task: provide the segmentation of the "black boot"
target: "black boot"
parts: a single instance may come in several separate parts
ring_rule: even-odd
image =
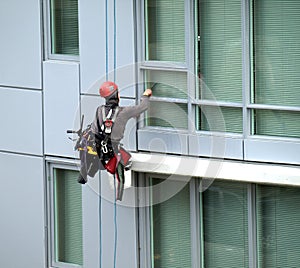
[[[78,179],[77,178],[78,183],[83,184],[87,183],[87,176],[85,179],[81,174],[80,172]]]

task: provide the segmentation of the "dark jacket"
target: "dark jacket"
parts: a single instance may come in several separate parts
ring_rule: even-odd
[[[119,107],[119,110],[115,121],[112,129],[111,140],[115,142],[120,142],[124,135],[125,128],[127,123],[130,118],[137,117],[143,112],[147,110],[149,106],[149,97],[147,96],[141,96],[141,101],[139,105],[133,106]],[[101,126],[102,124],[102,110],[100,105],[97,109],[95,118],[92,124],[92,130],[94,134],[98,133],[98,125]],[[105,106],[106,114],[108,113],[110,107],[106,104]],[[99,120],[99,124],[97,124],[97,117]]]

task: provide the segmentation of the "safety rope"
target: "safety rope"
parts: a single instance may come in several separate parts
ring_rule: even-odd
[[[116,268],[117,252],[117,241],[118,237],[117,228],[117,196],[116,190],[117,192],[116,185],[116,176],[114,173],[114,266],[112,267]],[[113,18],[114,26],[114,47],[113,45],[114,52],[114,56],[113,54],[114,60],[114,82],[116,82],[116,68],[117,60],[116,55],[117,57],[116,46],[116,41],[117,37],[116,32],[116,0],[114,0]]]
[[[116,190],[117,192],[116,185],[116,176],[114,173],[114,266],[112,267],[116,268],[117,252],[117,234],[118,236],[117,227],[117,201]]]
[[[101,189],[101,184],[100,171],[99,174],[99,188],[98,186],[99,192],[99,265],[100,263],[99,267],[101,268],[102,266],[102,206]]]
[[[117,28],[116,23],[116,0],[114,0],[114,11],[113,15],[114,25],[114,82],[116,82],[116,68],[117,60],[116,55],[117,57],[116,53],[117,55],[116,48],[116,41],[117,37],[116,32],[116,26]]]
[[[105,63],[106,67],[106,80],[108,80],[108,56],[109,58],[108,51],[108,0],[106,0],[105,3],[105,14],[106,22],[105,20],[106,34],[106,65]]]
[[[115,232],[114,239],[114,266],[112,267],[116,268],[117,252],[117,234],[118,236],[117,229],[117,201],[116,190],[117,192],[116,185],[116,177],[114,174],[114,234]],[[109,66],[109,44],[108,39],[109,37],[108,32],[109,28],[108,21],[108,0],[106,0],[105,3],[105,15],[106,19],[105,24],[106,30],[105,35],[106,33],[106,49],[105,47],[106,53],[106,80],[108,80]],[[101,189],[101,180],[100,180],[99,181],[99,232],[100,236],[99,241],[100,244],[99,255],[100,268],[102,267],[102,212]],[[116,38],[117,40],[116,33],[116,0],[114,0],[113,4],[114,4],[113,14],[114,40],[113,46],[114,54],[113,53],[114,61],[114,83],[116,80],[116,70],[117,60],[116,55],[117,57],[116,46]],[[100,176],[99,174],[99,180]]]

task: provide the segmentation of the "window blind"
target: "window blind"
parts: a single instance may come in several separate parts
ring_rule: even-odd
[[[300,202],[300,188],[287,187],[257,186],[257,238],[258,250],[257,254],[258,258],[258,268],[264,268],[283,267],[287,268],[298,267],[300,262],[300,216],[299,212]]]
[[[145,0],[146,12],[146,60],[166,61],[177,62],[185,62],[185,5],[184,0]]]
[[[198,55],[200,63],[199,77],[206,83],[205,88],[200,87],[200,94],[202,99],[211,99],[211,92],[215,99],[221,101],[242,102],[242,49],[241,16],[241,0],[199,0],[199,24],[200,46],[200,54]]]
[[[300,112],[294,112],[274,110],[255,110],[254,114],[255,118],[255,131],[254,129],[255,134],[263,135],[276,136],[281,136],[295,138],[300,138]]]
[[[54,211],[55,223],[55,255],[56,262],[61,262],[82,265],[83,263],[83,251],[82,228],[82,196],[81,187],[77,182],[78,172],[69,170],[55,169],[54,187],[55,191],[54,193],[55,197]]]
[[[300,55],[299,51],[300,33],[300,27],[296,27],[300,24],[300,2],[292,0],[274,0],[270,1],[254,1],[253,7],[254,21],[253,37],[254,41],[255,79],[254,99],[255,103],[276,105],[299,106],[300,98]]]
[[[255,111],[254,115],[255,127],[255,134],[266,135],[292,137],[300,137],[300,112],[275,111],[276,105],[287,106],[294,106],[299,107],[300,101],[300,55],[299,51],[300,33],[300,28],[296,26],[300,24],[300,2],[291,0],[282,1],[276,0],[271,1],[253,1],[253,46],[254,68],[254,86],[252,99],[254,103],[274,105],[274,111]]]
[[[78,0],[51,0],[51,53],[54,54],[75,55],[79,55],[79,50],[78,17]]]
[[[151,101],[151,104],[148,110],[147,114],[147,118],[146,125],[150,126],[165,127],[184,129],[188,129],[188,111],[187,104],[183,103],[170,102],[158,101]],[[145,80],[150,86],[154,83],[158,83],[153,87],[153,96],[156,97],[170,98],[181,99],[187,99],[187,75],[185,72],[167,71],[157,71],[149,70],[145,72]]]
[[[243,131],[242,127],[242,123],[241,123],[243,119],[242,114],[242,109],[238,108],[226,107],[202,106],[200,110],[198,107],[198,114],[200,115],[200,119],[198,121],[198,130],[202,130],[216,132],[223,132],[242,133]]]
[[[181,191],[166,201],[151,206],[151,226],[152,224],[151,232],[152,242],[151,240],[152,248],[152,268],[164,268],[173,267],[188,268],[192,267],[191,262],[191,249],[190,218],[190,205],[189,184],[187,184]],[[151,180],[151,185],[157,184],[163,181],[155,178]]]
[[[153,96],[157,97],[174,98],[183,99],[187,99],[187,75],[185,72],[165,71],[155,71],[151,70],[145,72],[145,80],[150,82],[148,82],[150,87],[152,83],[156,83],[153,88]]]
[[[247,197],[247,184],[228,183],[228,182],[215,181],[207,190],[202,193],[204,245],[204,263],[206,268],[210,268],[237,267],[241,268],[249,266],[248,248],[248,220]]]
[[[152,101],[150,106],[147,112],[146,123],[149,126],[165,127],[177,129],[188,129],[188,111],[187,104],[180,104],[164,102],[160,102]]]

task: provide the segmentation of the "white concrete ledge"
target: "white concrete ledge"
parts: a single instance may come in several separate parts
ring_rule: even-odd
[[[197,177],[213,179],[221,179],[256,183],[267,184],[276,184],[296,186],[300,186],[300,166],[283,165],[262,163],[254,163],[212,159],[201,158],[181,156],[168,155],[148,153],[132,153],[133,161],[132,170],[138,172],[143,172],[161,174],[169,174],[183,176]]]
[[[131,170],[137,172],[152,173],[156,174],[173,175],[189,177],[197,177],[211,179],[219,179],[252,183],[296,186],[300,186],[300,165],[282,165],[270,163],[263,163],[245,162],[229,160],[213,159],[159,154],[149,153],[132,153],[133,164]],[[46,160],[53,163],[57,163],[69,165],[79,165],[80,163],[78,159],[71,159],[59,158],[47,156]],[[177,180],[176,176],[172,177]],[[184,178],[186,181],[188,178]]]

